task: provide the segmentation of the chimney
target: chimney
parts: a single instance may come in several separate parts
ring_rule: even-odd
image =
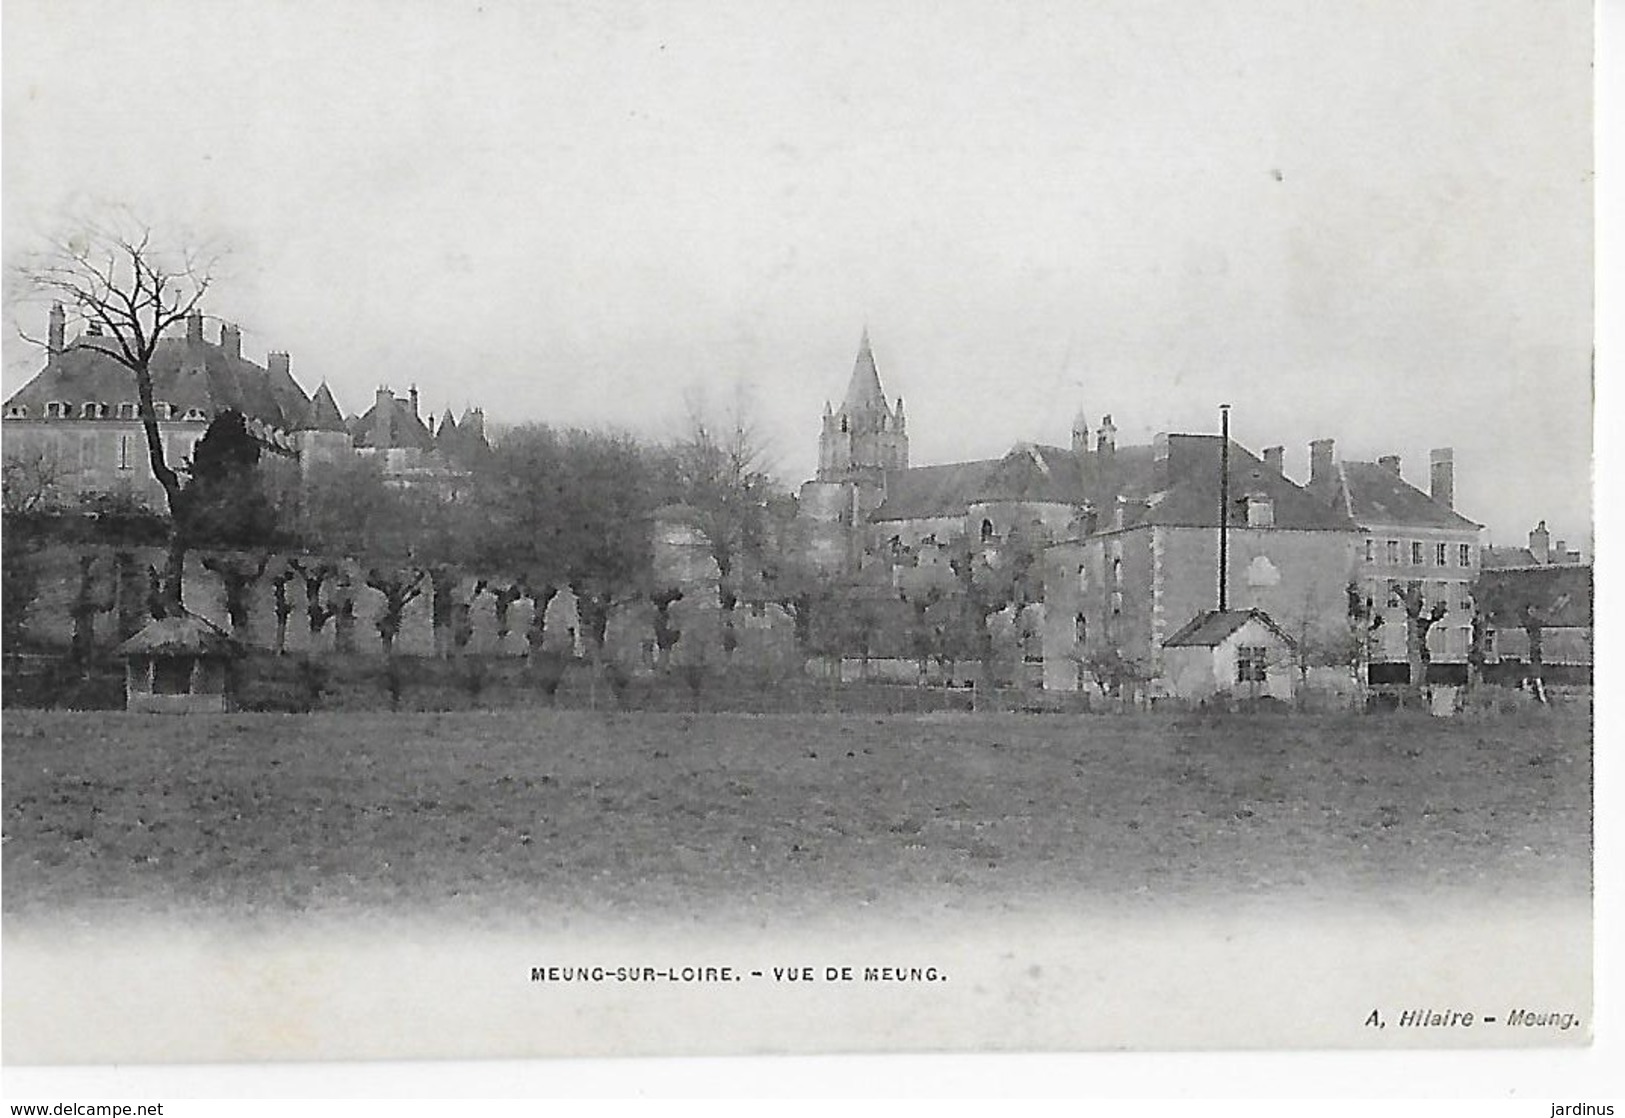
[[[1333,483],[1335,441],[1331,439],[1314,440],[1309,444],[1310,456],[1310,486],[1327,485]]]
[[[1454,492],[1453,458],[1453,448],[1434,448],[1430,452],[1430,492],[1433,500],[1447,507],[1453,508]]]
[[[220,345],[226,356],[236,359],[241,358],[241,336],[240,329],[237,325],[223,323],[221,327],[220,340]]]
[[[1116,429],[1110,414],[1104,415],[1097,437],[1097,453],[1104,454],[1113,454],[1115,450],[1115,433]]]
[[[1284,446],[1274,446],[1264,449],[1263,454],[1263,459],[1266,466],[1278,475],[1284,473]]]
[[[48,354],[53,357],[61,353],[65,347],[65,312],[63,306],[60,302],[53,302],[49,314],[48,339]]]
[[[375,393],[375,404],[373,413],[372,434],[374,446],[380,449],[391,447],[392,418],[395,404],[395,398],[391,389],[387,387],[378,387]]]
[[[409,389],[409,398],[412,415],[415,419],[420,417],[419,408],[419,395],[417,387],[413,384]]]
[[[1170,487],[1170,438],[1167,432],[1160,432],[1153,435],[1153,467],[1152,488],[1154,492],[1164,492]]]
[[[1544,520],[1538,523],[1536,528],[1529,533],[1528,542],[1529,549],[1537,563],[1544,565],[1548,563],[1550,558],[1550,536]]]
[[[290,365],[290,358],[288,353],[279,351],[268,353],[266,365],[268,373],[284,376],[289,375]]]
[[[201,343],[203,339],[203,313],[198,310],[193,310],[186,317],[186,342],[191,343]]]
[[[1561,539],[1557,540],[1553,549],[1553,556],[1555,561],[1560,564],[1568,562],[1569,558],[1566,541]]]
[[[1391,472],[1397,476],[1401,474],[1401,457],[1398,455],[1387,455],[1379,457],[1378,462],[1379,466]]]

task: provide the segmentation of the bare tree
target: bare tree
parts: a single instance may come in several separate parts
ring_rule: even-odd
[[[692,508],[718,570],[718,596],[722,614],[722,639],[725,652],[731,652],[736,641],[733,614],[750,573],[746,567],[753,562],[760,571],[769,535],[769,501],[773,488],[764,446],[747,397],[741,394],[729,412],[719,421],[712,418],[699,398],[690,398],[686,433],[672,448],[672,481],[675,499]]]
[[[46,449],[36,449],[29,451],[7,451],[3,463],[3,480],[0,484],[0,506],[7,515],[25,515],[50,509],[60,501],[62,483],[73,472],[56,453]]]
[[[182,479],[166,456],[154,401],[152,363],[164,334],[196,312],[209,288],[219,255],[194,244],[172,244],[130,214],[121,211],[104,222],[88,222],[27,256],[16,268],[16,278],[30,291],[55,298],[71,313],[96,330],[79,343],[101,353],[128,370],[136,382],[137,404],[153,474],[165,493],[170,519],[169,543],[162,583],[162,604],[166,612],[182,610],[182,579],[187,546]]]

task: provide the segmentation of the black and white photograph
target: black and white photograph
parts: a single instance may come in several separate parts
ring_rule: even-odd
[[[3,12],[3,1047],[7,1067],[861,1054],[1582,1048],[1594,1042],[1594,8],[1576,0],[927,3],[101,0],[11,0]]]

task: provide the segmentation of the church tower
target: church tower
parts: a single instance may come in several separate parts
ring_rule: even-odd
[[[886,402],[867,330],[865,330],[844,400],[838,408],[825,404],[819,443],[819,463],[816,478],[801,487],[799,510],[810,560],[831,573],[857,570],[869,538],[868,517],[884,498],[886,472],[908,467],[908,441],[903,401],[899,398],[894,409]]]
[[[845,398],[837,410],[826,404],[823,418],[817,479],[821,482],[851,482],[883,489],[885,471],[908,468],[908,442],[903,402],[899,397],[895,409],[887,405],[867,329],[865,329]]]

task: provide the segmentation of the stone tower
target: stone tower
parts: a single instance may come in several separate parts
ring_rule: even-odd
[[[821,434],[817,480],[823,482],[848,482],[883,489],[885,471],[908,468],[908,439],[902,398],[893,409],[886,402],[867,330],[864,331],[845,398],[838,410],[826,404]]]
[[[867,330],[865,329],[845,398],[838,409],[825,405],[819,444],[819,463],[816,478],[801,488],[800,513],[811,559],[820,567],[832,572],[856,569],[866,543],[868,517],[884,498],[886,473],[908,467],[908,442],[903,401],[899,398],[894,409],[885,399]]]

